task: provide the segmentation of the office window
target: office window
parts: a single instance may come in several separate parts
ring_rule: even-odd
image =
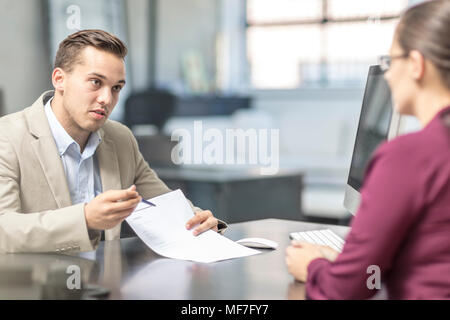
[[[399,15],[408,6],[408,0],[385,0],[381,1],[365,0],[247,0],[246,16],[247,24],[247,58],[250,75],[250,83],[252,87],[260,89],[292,89],[307,85],[319,86],[360,85],[366,77],[369,65],[377,63],[377,57],[388,52]]]

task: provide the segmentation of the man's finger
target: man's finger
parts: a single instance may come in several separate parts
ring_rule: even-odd
[[[195,215],[186,223],[186,227],[188,230],[192,228],[194,226],[201,223],[209,218],[208,217],[208,216],[212,216],[212,213],[208,210],[204,211],[197,211]]]
[[[216,218],[210,217],[193,231],[194,236],[196,236],[206,231],[215,227],[218,223]]]
[[[134,210],[134,208],[138,205],[142,198],[141,197],[141,196],[136,197],[138,198],[133,198],[125,201],[113,202],[109,204],[111,209],[110,213],[118,213],[118,212],[131,209]]]
[[[103,194],[104,198],[104,200],[114,202],[137,198],[139,196],[138,192],[128,189],[126,190],[110,190],[106,192]]]
[[[133,210],[125,210],[120,212],[115,215],[114,216],[114,220],[113,220],[116,224],[120,223],[132,214]]]

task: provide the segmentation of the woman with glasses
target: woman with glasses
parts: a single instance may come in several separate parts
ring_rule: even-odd
[[[367,168],[361,193],[361,204],[354,218],[342,252],[338,253],[329,248],[295,241],[286,250],[286,263],[289,271],[297,280],[306,282],[306,296],[312,299],[367,299],[378,293],[381,283],[390,299],[450,299],[450,0],[436,0],[422,3],[407,10],[402,16],[395,33],[389,56],[380,58],[380,65],[391,88],[395,108],[400,114],[416,116],[424,128],[418,132],[404,135],[382,145],[375,152]]]

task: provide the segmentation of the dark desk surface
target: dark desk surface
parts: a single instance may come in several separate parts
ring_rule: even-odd
[[[239,300],[254,299],[297,299],[302,297],[304,293],[304,284],[294,281],[292,276],[288,274],[285,264],[285,248],[291,243],[288,236],[290,232],[330,228],[343,238],[348,231],[348,227],[328,225],[276,219],[254,221],[232,224],[224,235],[232,240],[236,240],[246,237],[261,237],[273,240],[280,244],[277,250],[262,250],[263,253],[253,256],[228,260],[207,264],[163,258],[152,251],[139,238],[132,238],[103,242],[95,253],[95,262],[99,266],[94,270],[102,270],[96,275],[90,275],[90,283],[98,283],[111,290],[110,299],[235,299]],[[88,257],[91,253],[80,253],[79,257]]]
[[[277,250],[264,249],[261,254],[207,264],[163,258],[152,251],[138,238],[130,238],[102,242],[96,251],[70,254],[10,254],[0,255],[0,299],[40,299],[45,298],[58,299],[77,298],[77,293],[66,288],[71,274],[67,273],[68,267],[79,266],[82,284],[99,285],[106,288],[110,291],[109,299],[129,299],[208,300],[220,299],[241,300],[266,299],[270,300],[287,299],[300,299],[304,297],[304,284],[293,280],[292,276],[288,274],[285,264],[285,248],[291,243],[288,236],[290,232],[330,228],[343,238],[348,231],[348,227],[327,225],[275,219],[267,219],[255,221],[231,224],[225,235],[234,241],[246,237],[262,237],[276,241],[279,245]]]

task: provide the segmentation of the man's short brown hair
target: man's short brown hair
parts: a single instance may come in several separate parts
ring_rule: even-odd
[[[74,65],[81,62],[80,54],[83,49],[89,46],[91,46],[97,49],[111,53],[122,59],[124,59],[127,54],[127,48],[123,42],[112,34],[102,30],[82,30],[70,35],[60,43],[59,48],[56,55],[54,68],[60,68],[67,72],[72,72]]]

